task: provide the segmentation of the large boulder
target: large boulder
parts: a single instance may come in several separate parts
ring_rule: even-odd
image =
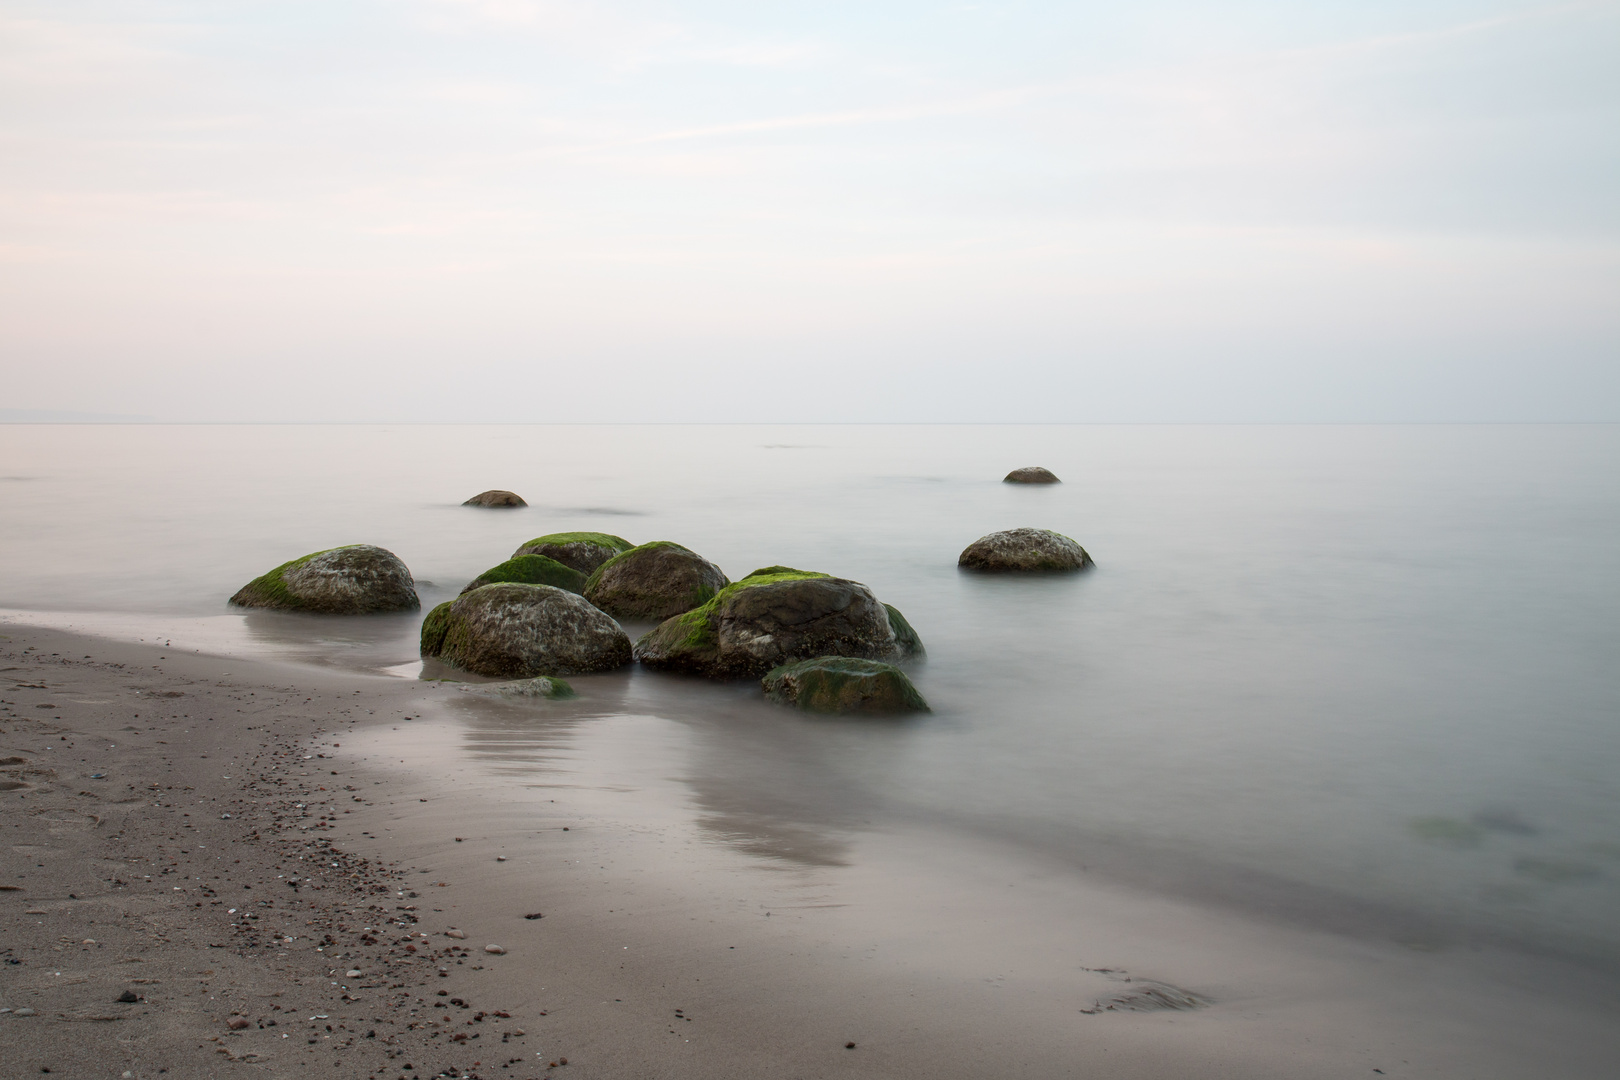
[[[1066,536],[1049,530],[1026,528],[1019,528],[986,535],[967,547],[959,556],[959,566],[976,570],[1037,572],[1042,571],[1076,571],[1092,565],[1091,557],[1077,542]]]
[[[614,556],[630,550],[634,545],[620,537],[598,532],[563,532],[537,537],[521,545],[514,553],[514,557],[530,554],[543,555],[588,576]]]
[[[380,547],[362,544],[345,546],[313,553],[288,562],[251,581],[230,598],[231,605],[347,615],[420,609],[420,602],[410,571],[396,555]]]
[[[584,588],[584,596],[601,609],[618,618],[662,620],[702,605],[730,582],[717,566],[681,545],[666,541],[657,541],[633,548],[611,558],[593,572]]]
[[[1004,482],[1008,483],[1029,484],[1054,484],[1062,482],[1053,473],[1043,467],[1034,466],[1015,469],[1004,478]]]
[[[424,621],[421,633],[421,654],[480,675],[494,678],[521,679],[601,672],[619,667],[631,661],[631,643],[616,622],[578,595],[550,586],[506,582],[481,586],[433,609]]]
[[[549,585],[575,593],[582,593],[586,578],[585,574],[544,555],[532,554],[514,557],[484,572],[470,582],[462,591],[464,593],[487,584],[502,582]]]
[[[515,507],[524,507],[528,505],[522,498],[513,492],[500,489],[492,489],[481,493],[465,501],[462,505],[494,508]]]
[[[877,661],[837,656],[821,656],[773,668],[761,681],[765,693],[771,700],[810,712],[831,714],[927,712],[931,710],[904,672],[893,665]]]
[[[783,567],[769,567],[721,590],[713,599],[693,610],[668,619],[636,642],[636,658],[651,668],[722,678],[758,678],[773,668],[797,660],[831,655],[890,661],[922,651],[914,631],[905,626],[913,643],[909,649],[900,645],[888,611],[862,583]]]

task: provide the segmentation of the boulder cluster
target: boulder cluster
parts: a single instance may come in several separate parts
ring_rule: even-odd
[[[510,558],[471,579],[456,598],[433,607],[421,624],[420,655],[478,676],[511,681],[490,689],[508,698],[555,700],[574,696],[563,677],[611,671],[634,661],[650,669],[720,680],[757,679],[769,700],[813,713],[899,713],[927,711],[929,707],[899,665],[926,655],[920,637],[902,614],[858,581],[780,565],[764,566],[733,582],[712,562],[681,544],[662,540],[638,545],[604,532],[560,532],[537,537],[519,545]],[[412,574],[394,553],[369,545],[351,545],[314,553],[283,564],[247,584],[230,599],[234,605],[326,614],[365,614],[420,609]],[[1074,540],[1050,530],[1022,528],[985,535],[961,553],[959,567],[981,571],[1046,572],[1078,571],[1091,565],[1090,555]],[[512,492],[489,491],[467,501],[470,506],[525,506]],[[1046,469],[1026,468],[1008,474],[1008,483],[1058,483]],[[620,621],[656,623],[632,643]]]

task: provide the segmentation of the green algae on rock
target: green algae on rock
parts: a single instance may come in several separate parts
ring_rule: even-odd
[[[546,556],[588,576],[604,563],[616,555],[630,550],[634,545],[619,536],[597,532],[580,531],[554,533],[534,538],[519,546],[513,557],[531,554]]]
[[[654,541],[618,554],[605,562],[592,573],[583,590],[585,597],[598,607],[617,618],[662,620],[703,605],[730,582],[717,566],[683,546],[669,541]]]
[[[1048,572],[1078,571],[1092,565],[1092,558],[1074,539],[1049,530],[1029,528],[1020,528],[988,534],[970,545],[959,555],[959,567],[987,571]]]
[[[433,609],[423,621],[420,654],[483,676],[510,679],[593,673],[617,668],[631,661],[630,641],[616,622],[579,596],[552,586],[504,582],[481,586]]]
[[[461,592],[467,592],[486,584],[509,582],[550,585],[574,593],[582,593],[586,578],[585,574],[552,558],[537,553],[514,557],[484,572],[470,582]]]
[[[236,606],[299,611],[325,614],[354,615],[420,609],[420,603],[410,571],[395,554],[374,545],[357,544],[319,551],[285,563],[250,582],[229,599]]]
[[[524,507],[528,505],[522,498],[513,492],[501,489],[492,489],[481,493],[465,501],[462,505],[492,508]]]
[[[829,714],[926,712],[931,710],[904,672],[889,663],[841,656],[819,656],[774,668],[763,677],[761,684],[768,699],[809,712]]]
[[[577,692],[563,679],[547,676],[540,676],[534,678],[497,683],[473,688],[477,692],[490,693],[509,700],[570,700],[578,697]]]
[[[900,659],[913,659],[925,657],[926,651],[916,631],[900,612],[892,605],[884,603],[883,606],[887,614],[890,626],[895,636],[896,648]]]
[[[783,663],[819,656],[833,655],[892,661],[910,654],[899,643],[889,612],[863,584],[818,573],[776,566],[727,586],[702,606],[666,620],[635,643],[635,658],[653,669],[691,673],[719,679],[759,677]]]

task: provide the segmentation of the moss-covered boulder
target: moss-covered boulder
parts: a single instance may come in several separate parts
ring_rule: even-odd
[[[532,554],[514,557],[484,572],[470,582],[462,591],[464,593],[487,584],[506,582],[548,585],[575,593],[582,593],[586,578],[585,574],[544,555]]]
[[[630,549],[606,561],[592,573],[584,588],[584,596],[601,609],[618,618],[662,620],[704,604],[730,583],[717,566],[681,545],[666,541],[656,541]]]
[[[462,505],[492,508],[524,507],[528,505],[522,498],[513,492],[501,489],[492,489],[481,493],[465,501]]]
[[[821,656],[777,667],[765,675],[761,682],[767,698],[809,712],[829,714],[872,713],[889,714],[932,711],[903,671],[889,663],[839,656]]]
[[[1012,471],[1004,477],[1004,482],[1019,484],[1054,484],[1061,483],[1058,477],[1046,468],[1037,466],[1019,468]]]
[[[481,586],[433,609],[423,622],[420,654],[486,677],[514,679],[593,673],[617,668],[631,661],[631,643],[616,622],[578,595],[550,586],[505,582]]]
[[[891,661],[907,654],[898,643],[889,612],[863,584],[823,574],[770,566],[725,588],[699,608],[668,619],[635,643],[636,658],[653,669],[692,673],[714,678],[756,678],[787,662],[832,655]]]
[[[250,582],[229,599],[236,606],[303,611],[326,614],[351,615],[420,609],[420,602],[410,571],[395,554],[379,547],[361,544],[320,551],[289,561]]]
[[[916,631],[900,612],[892,605],[884,603],[883,606],[888,617],[890,627],[894,634],[898,659],[920,659],[926,655],[926,651]]]
[[[634,547],[629,541],[614,535],[596,532],[581,531],[550,534],[532,539],[519,546],[513,557],[529,554],[544,555],[588,576],[609,559]]]
[[[987,571],[1044,572],[1078,571],[1092,565],[1092,559],[1082,546],[1071,538],[1049,530],[1029,528],[1021,528],[988,534],[967,547],[959,556],[959,567]]]

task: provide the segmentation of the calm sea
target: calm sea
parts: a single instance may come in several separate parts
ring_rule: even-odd
[[[295,555],[352,541],[382,544],[408,562],[430,606],[537,534],[576,528],[685,543],[736,576],[775,562],[858,579],[907,614],[929,649],[914,678],[936,712],[918,721],[868,723],[806,721],[756,701],[751,687],[706,686],[635,671],[601,680],[597,707],[648,710],[678,725],[718,716],[736,732],[735,784],[751,785],[783,828],[910,822],[987,837],[1141,885],[1357,933],[1417,942],[1497,941],[1614,966],[1620,954],[1620,427],[1400,427],[0,426],[0,606],[31,619],[116,635],[416,676],[416,617],[336,620],[230,612],[225,599],[246,580]],[[1050,527],[1078,539],[1097,560],[1094,572],[1063,578],[992,578],[959,573],[956,554],[984,532],[1019,526]],[[461,508],[460,501],[490,486],[515,489],[532,505],[512,512]],[[1061,487],[1000,484],[1008,469],[1038,463],[1060,474]]]

